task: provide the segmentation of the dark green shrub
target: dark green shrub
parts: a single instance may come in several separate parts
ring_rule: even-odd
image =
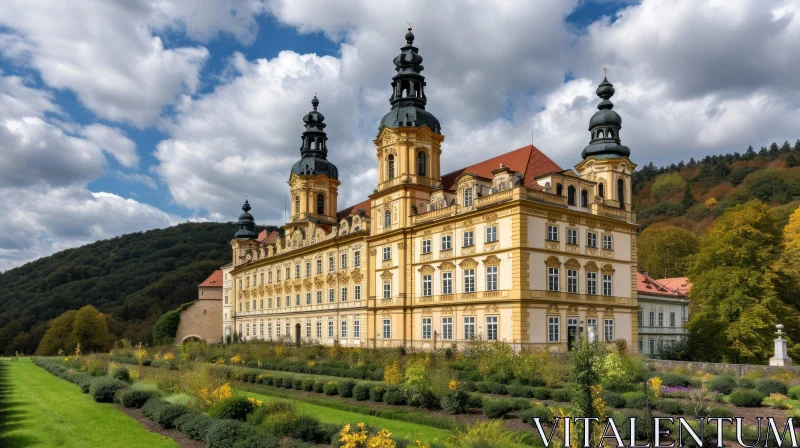
[[[91,384],[95,377],[93,377],[87,374],[77,374],[73,377],[74,381],[73,382],[78,385],[81,389],[82,393],[88,394],[90,392]]]
[[[788,394],[789,398],[796,400],[800,400],[800,386],[794,386],[788,390]]]
[[[484,401],[482,409],[484,414],[491,419],[502,418],[514,409],[511,401],[506,399],[489,399]]]
[[[464,414],[467,412],[469,401],[469,397],[468,393],[461,390],[449,390],[440,398],[440,407],[446,412],[450,414]]]
[[[602,399],[605,401],[607,406],[613,408],[617,408],[624,407],[625,402],[622,398],[621,394],[611,391],[603,390],[601,394]]]
[[[122,381],[106,376],[101,376],[93,379],[90,384],[90,390],[89,392],[95,402],[110,403],[114,402],[115,395],[120,390],[125,388],[129,385]]]
[[[273,379],[273,386],[278,387],[284,387],[283,384],[284,384],[284,380],[289,381],[288,378],[286,379],[282,376],[275,376]]]
[[[157,417],[164,408],[170,405],[169,403],[162,399],[158,397],[152,397],[144,403],[141,408],[143,415],[150,419],[155,421]]]
[[[504,395],[508,394],[508,390],[506,385],[498,383],[489,383],[490,393],[494,394],[503,395]]]
[[[551,390],[551,396],[552,400],[559,402],[567,402],[571,401],[572,397],[572,392],[568,389],[562,388],[560,389],[555,389]]]
[[[645,407],[646,403],[646,397],[644,392],[638,391],[631,392],[626,392],[620,395],[625,403],[625,407],[635,409],[641,409]]]
[[[205,440],[209,427],[216,420],[203,413],[197,412],[188,413],[176,420],[175,423],[176,427],[184,434],[192,440]]]
[[[690,385],[690,380],[688,376],[672,373],[665,373],[657,375],[662,381],[662,386],[675,387],[686,387]]]
[[[186,406],[171,404],[165,407],[157,414],[155,421],[165,429],[171,429],[175,427],[175,420],[185,414],[189,412],[189,410]]]
[[[280,439],[269,433],[265,430],[261,428],[251,427],[245,424],[241,431],[239,432],[237,440],[230,448],[278,448],[280,445]]]
[[[381,386],[376,385],[370,389],[370,400],[374,401],[375,402],[382,402],[385,392],[385,388]]]
[[[241,421],[245,421],[248,413],[252,412],[254,407],[248,398],[241,396],[235,396],[215,402],[208,411],[209,416],[219,419],[228,419]]]
[[[735,412],[731,408],[723,406],[714,406],[709,408],[707,413],[709,417],[733,418],[735,416]]]
[[[755,389],[755,380],[754,380],[750,378],[740,378],[737,385],[738,388],[747,389]],[[800,389],[798,389],[798,392],[800,392]]]
[[[303,379],[299,378],[297,378],[292,381],[292,385],[293,389],[298,390],[303,390]]]
[[[325,382],[324,382],[320,380],[315,380],[313,388],[313,392],[318,393],[322,393],[324,392],[324,388]]]
[[[469,394],[468,399],[468,408],[477,409],[481,409],[483,406],[484,399],[481,395],[475,394]]]
[[[539,405],[535,405],[529,408],[519,411],[518,415],[522,421],[535,426],[534,418],[539,418],[541,423],[552,423],[553,418],[552,412],[545,406]]]
[[[337,395],[339,392],[339,384],[335,382],[331,381],[326,383],[325,383],[323,387],[323,391],[325,395]]]
[[[730,376],[713,376],[707,383],[707,389],[711,391],[715,391],[726,395],[730,394],[736,386],[736,381],[734,377]]]
[[[98,360],[88,362],[86,369],[87,373],[92,376],[96,377],[103,376],[107,374],[106,367],[105,363]]]
[[[304,380],[303,378],[301,385],[301,389],[305,391],[313,391],[314,383],[314,379],[310,378],[305,378]]]
[[[342,381],[339,385],[338,392],[340,396],[348,398],[353,396],[353,390],[357,383],[353,380],[347,379]]]
[[[551,391],[549,388],[545,387],[535,387],[533,390],[533,396],[535,399],[542,400],[547,400],[551,398]]]
[[[788,393],[788,389],[785,383],[781,382],[781,381],[768,378],[763,378],[756,381],[756,390],[760,392],[766,396],[775,393],[779,393],[785,395]]]
[[[735,389],[729,396],[730,403],[736,406],[749,407],[759,407],[765,396],[760,392],[756,390],[744,389]]]
[[[491,387],[490,383],[486,382],[478,382],[476,383],[475,384],[475,389],[477,392],[484,393],[491,393]]]
[[[682,404],[680,401],[668,399],[663,399],[656,401],[655,408],[667,414],[678,415],[683,414],[684,412]]]
[[[229,448],[233,446],[241,436],[245,436],[245,424],[239,421],[229,420],[214,420],[208,428],[205,441],[208,445],[208,448]]]
[[[526,386],[519,384],[512,384],[507,387],[508,394],[513,397],[534,398],[534,390],[532,387]]]
[[[353,389],[353,397],[357,399],[358,401],[362,401],[370,399],[370,391],[371,387],[370,384],[361,382],[356,385]]]
[[[308,442],[320,443],[323,437],[321,429],[321,423],[314,417],[305,415],[301,415],[293,423],[290,434],[293,438],[302,440]]]
[[[624,411],[620,412],[615,412],[610,416],[614,418],[619,434],[623,441],[631,441],[631,426],[629,423],[631,417],[636,418],[638,423],[635,426],[637,431],[636,438],[638,440],[648,440],[647,425],[642,423],[646,421],[644,413],[639,411]]]
[[[384,402],[389,405],[402,405],[406,404],[406,396],[403,390],[398,387],[394,386],[395,387],[389,387],[384,394],[383,399]]]
[[[152,393],[148,391],[144,390],[130,390],[122,395],[122,403],[124,407],[129,408],[140,408],[152,397]]]
[[[112,377],[121,381],[130,383],[130,375],[129,370],[125,367],[120,366],[113,369],[111,375]]]

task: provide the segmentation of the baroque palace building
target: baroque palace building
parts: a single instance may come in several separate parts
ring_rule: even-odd
[[[625,340],[633,351],[637,337],[636,219],[631,206],[631,174],[636,165],[629,160],[630,150],[620,142],[621,119],[610,100],[615,89],[605,78],[596,91],[602,100],[589,122],[590,142],[574,169],[562,169],[532,144],[442,176],[440,161],[444,137],[438,119],[428,111],[422,62],[410,28],[400,55],[394,59],[396,74],[392,79],[391,110],[381,121],[374,143],[379,175],[376,187],[364,202],[338,210],[339,172],[329,158],[325,125],[316,94],[305,118],[300,160],[292,167],[288,182],[292,200],[290,220],[279,229],[258,234],[246,200],[232,244],[232,264],[225,268],[224,335],[236,332],[243,340],[308,340],[348,346],[402,346],[417,349],[438,348],[478,337],[509,342],[517,348],[531,345],[564,352],[581,334],[607,341]]]

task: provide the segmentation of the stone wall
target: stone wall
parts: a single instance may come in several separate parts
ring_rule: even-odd
[[[181,313],[181,317],[174,343],[179,344],[189,337],[196,337],[210,343],[218,343],[222,342],[222,300],[197,300],[193,305]]]
[[[670,371],[677,367],[688,368],[694,372],[699,371],[714,373],[733,373],[738,377],[742,376],[749,372],[756,371],[760,371],[770,373],[778,371],[790,371],[800,375],[800,366],[793,366],[783,367],[763,365],[733,364],[702,362],[674,361],[670,360],[648,359],[647,362],[652,365],[655,369],[663,371]]]

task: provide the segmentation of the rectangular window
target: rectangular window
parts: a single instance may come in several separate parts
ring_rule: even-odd
[[[321,274],[322,272],[322,263],[321,259],[317,259],[316,262],[316,272],[317,274]]]
[[[603,274],[603,295],[606,296],[611,296],[613,295],[612,286],[613,282],[612,281],[612,275],[608,274]]]
[[[442,339],[447,340],[453,340],[453,317],[442,317]]]
[[[361,298],[361,285],[354,285],[354,299],[355,301],[359,301]]]
[[[340,258],[340,269],[346,269],[347,267],[347,253],[345,252],[346,253],[341,253]]]
[[[253,300],[252,303],[252,308],[251,308],[254,312],[257,308],[256,307],[256,300]]]
[[[548,291],[560,291],[560,283],[559,279],[560,269],[555,267],[548,267]]]
[[[329,260],[329,269],[328,267],[329,272],[331,272],[335,271],[335,260],[333,256],[330,256],[328,262]]]
[[[346,287],[341,287],[340,296],[340,300],[343,302],[347,302],[348,300],[348,288]]]
[[[473,204],[473,192],[472,188],[466,188],[464,191],[464,207],[471,207]]]
[[[311,319],[306,319],[306,336],[307,338],[311,338],[312,336],[312,330]]]
[[[296,298],[295,302],[296,306],[300,306],[301,304],[301,296],[300,294],[296,294]]]
[[[260,339],[264,340],[264,323],[262,322],[260,322],[259,327],[259,333]]]
[[[442,275],[442,295],[448,295],[453,293],[453,272],[443,272]]]
[[[577,229],[567,229],[567,244],[574,245],[578,245],[578,233]]]
[[[640,339],[638,342],[638,353],[643,354],[643,340]]]
[[[321,338],[322,336],[322,323],[321,319],[317,319],[316,326],[316,334],[317,338]]]
[[[242,328],[242,323],[240,323],[239,326],[239,335],[240,339],[243,333],[241,332],[243,331]]]
[[[356,338],[360,338],[360,320],[356,317],[353,324],[353,337]]]
[[[286,308],[291,307],[291,298],[288,294],[285,298],[285,306],[288,307]]]
[[[281,302],[282,304],[281,297],[279,296],[277,297],[276,298],[276,308],[281,308]]]
[[[328,319],[328,337],[330,338],[334,337],[334,324],[333,320]]]
[[[383,319],[383,338],[386,339],[390,339],[391,337],[391,320],[389,319]]]
[[[309,277],[311,274],[311,264],[310,262],[306,262],[305,267],[305,273],[306,277]]]
[[[612,235],[603,235],[603,249],[608,250],[612,250],[613,246],[612,241]]]
[[[331,303],[335,302],[335,290],[331,288],[329,290],[329,303]]]
[[[286,268],[286,277],[285,275],[286,280],[289,280],[291,277],[291,269],[288,265]]]
[[[316,292],[316,303],[318,304],[322,304],[322,294],[323,294],[321,290]]]
[[[272,283],[272,273],[271,269],[268,273],[268,282],[271,283]]]
[[[597,234],[594,232],[588,232],[587,235],[587,247],[593,248],[597,248]]]
[[[280,321],[279,319],[276,323],[276,339],[281,339],[281,326]]]
[[[385,281],[383,285],[383,298],[386,299],[390,299],[391,297],[391,284],[389,281]]]
[[[239,302],[239,312],[242,312],[242,302]]]
[[[427,254],[431,253],[431,240],[423,240],[422,243],[422,254]]]
[[[280,269],[276,269],[276,281],[279,282],[281,281],[281,273]]]
[[[560,317],[552,316],[548,318],[548,342],[560,342]]]
[[[312,293],[308,292],[306,294],[306,305],[311,305],[312,303],[311,294]]]
[[[486,266],[486,291],[496,291],[498,288],[498,283],[497,266]]]
[[[578,270],[568,269],[567,272],[567,292],[573,294],[578,294]]]
[[[547,228],[547,239],[550,241],[558,241],[558,226],[548,225]]]
[[[229,303],[229,299],[227,295],[224,298],[224,304],[228,305],[227,304]]]
[[[638,325],[639,327],[643,326],[643,312],[641,308],[638,311],[637,318],[638,316]]]
[[[264,301],[262,298],[259,302],[259,309],[262,310],[264,309]]]
[[[475,335],[475,316],[467,316],[463,318],[464,324],[464,339],[469,340],[473,339]]]
[[[663,327],[664,326],[664,322],[663,317],[664,317],[663,312],[659,312],[658,315],[658,325],[659,327]]]
[[[498,316],[486,316],[486,330],[487,340],[498,340]]]
[[[262,273],[264,272],[260,273],[260,284],[264,285],[264,273]]]
[[[471,293],[475,292],[475,269],[463,269],[464,277],[464,293]]]
[[[354,254],[354,267],[356,268],[360,267],[360,251],[355,251]]]
[[[272,339],[272,322],[270,321],[268,321],[267,328],[267,337],[270,339]]]
[[[300,265],[301,264],[297,263],[295,265],[295,279],[300,278]]]
[[[389,246],[385,247],[384,247],[382,252],[383,256],[383,261],[391,260],[391,247]]]
[[[597,295],[597,272],[586,272],[587,284],[587,289],[586,293],[589,295]]]
[[[463,247],[469,247],[473,246],[474,242],[474,237],[473,239],[474,232],[472,231],[465,231],[463,234]]]
[[[676,321],[675,312],[670,312],[670,327],[675,327],[676,325]]]
[[[490,226],[486,228],[486,241],[487,243],[496,242],[497,240],[497,227],[495,226]]]
[[[649,342],[650,354],[655,354],[655,340],[652,340],[652,338]]]
[[[605,321],[604,319],[604,328],[605,340],[608,341],[613,341],[614,339],[614,320],[610,319],[606,319]]]
[[[245,325],[246,336],[249,337],[250,335],[250,327],[249,325]]]
[[[432,318],[428,317],[423,317],[422,320],[422,339],[431,339],[432,327]]]
[[[649,321],[650,327],[654,327],[655,325],[655,314],[652,310],[650,313],[649,311]]]
[[[443,235],[441,241],[441,250],[443,251],[452,249],[451,248],[451,235]]]
[[[593,318],[589,318],[588,320],[587,318],[587,331],[589,328],[593,328],[593,331],[596,338],[597,336],[597,319]]]
[[[347,321],[344,319],[342,319],[340,323],[341,325],[341,338],[347,338]]]
[[[272,298],[268,298],[267,301],[267,307],[270,309],[272,309],[273,305]]]
[[[422,276],[422,295],[425,296],[431,296],[432,294],[432,275],[428,274]]]

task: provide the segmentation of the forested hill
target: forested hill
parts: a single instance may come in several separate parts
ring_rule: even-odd
[[[789,216],[800,204],[800,139],[792,146],[788,141],[781,145],[775,143],[756,151],[751,145],[745,152],[705,157],[697,162],[693,159],[657,169],[652,163],[639,166],[634,175],[634,207],[637,214],[637,221],[643,228],[661,222],[688,229],[699,235],[705,232],[715,219],[729,208],[757,198],[771,207],[774,216],[781,225],[785,225]]]
[[[109,330],[118,337],[126,337],[135,343],[139,341],[147,342],[154,322],[165,312],[196,298],[196,286],[214,270],[230,261],[230,241],[237,227],[231,223],[187,223],[168,228],[130,234],[63,251],[0,274],[0,352],[7,354],[17,351],[33,353],[45,331],[48,321],[71,309],[76,310],[87,304],[93,305],[102,312],[110,315]]]

